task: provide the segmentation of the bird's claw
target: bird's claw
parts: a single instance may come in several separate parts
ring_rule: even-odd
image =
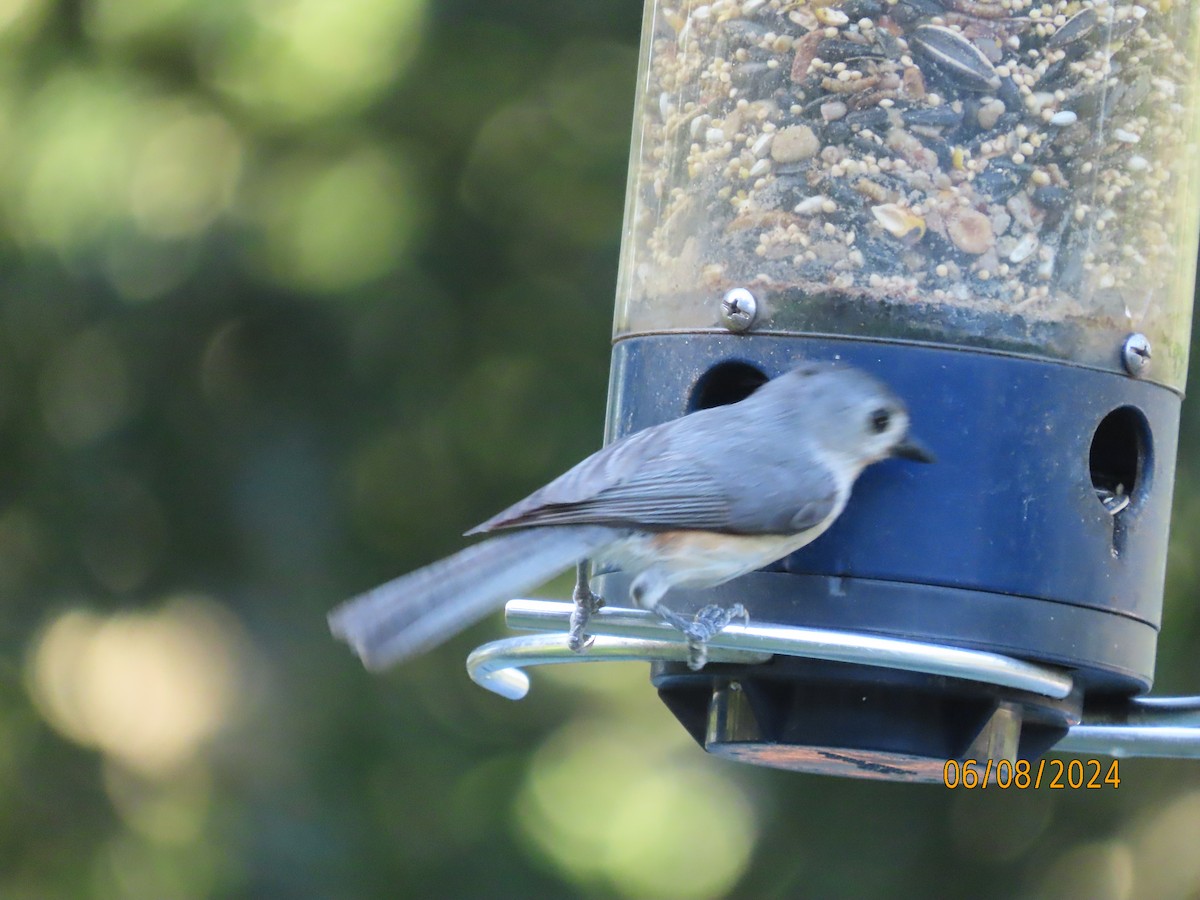
[[[574,607],[570,617],[568,637],[568,648],[577,653],[582,652],[594,643],[595,638],[585,632],[591,617],[605,604],[603,598],[585,586],[577,586],[573,594]]]
[[[707,605],[697,612],[690,623],[686,623],[682,630],[688,641],[688,658],[687,663],[690,670],[697,671],[703,668],[707,661],[707,645],[710,640],[724,629],[735,619],[741,619],[745,625],[749,623],[748,612],[742,604],[738,603],[727,608],[714,604]]]
[[[595,641],[595,635],[586,634],[582,627],[576,630],[572,624],[572,629],[568,636],[568,646],[570,650],[576,653],[581,653],[585,651],[593,645]]]

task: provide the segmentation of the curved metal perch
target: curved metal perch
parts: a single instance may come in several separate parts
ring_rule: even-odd
[[[767,624],[730,625],[709,643],[709,661],[748,664],[766,662],[774,653],[933,674],[1004,686],[1054,698],[1065,698],[1074,687],[1069,673],[987,652],[863,634]],[[466,663],[471,678],[479,685],[509,699],[522,699],[530,689],[526,668],[539,665],[611,661],[687,661],[687,639],[652,613],[644,610],[604,607],[592,618],[588,631],[597,636],[583,653],[569,650],[566,633],[573,604],[554,601],[515,599],[506,604],[506,618],[510,627],[551,633],[508,638],[482,645],[470,654]],[[1054,749],[1083,754],[1200,758],[1200,697],[1135,698],[1117,706],[1085,710],[1083,719]]]
[[[775,653],[928,673],[1000,685],[1055,698],[1067,697],[1073,687],[1070,675],[991,653],[861,634],[765,624],[730,625],[708,643],[710,662],[763,663]],[[506,616],[509,627],[562,633],[499,640],[476,649],[468,658],[468,671],[477,684],[511,699],[520,699],[528,690],[528,677],[519,669],[533,665],[604,660],[686,660],[687,645],[685,637],[650,611],[604,607],[591,620],[588,631],[598,637],[584,653],[573,652],[566,646],[566,632],[572,607],[570,603],[517,599],[506,604]]]
[[[686,641],[671,641],[605,636],[596,636],[583,653],[569,650],[566,633],[532,635],[499,640],[479,646],[468,657],[467,666],[470,676],[477,684],[508,699],[520,700],[528,693],[529,679],[523,669],[532,666],[570,663],[637,661],[645,662],[659,660],[685,662],[689,656]],[[760,663],[770,659],[771,654],[721,649],[710,647],[709,662]]]

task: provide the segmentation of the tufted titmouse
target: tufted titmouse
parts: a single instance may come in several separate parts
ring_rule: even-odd
[[[613,442],[535,492],[467,533],[504,532],[349,600],[329,613],[331,632],[351,645],[369,669],[382,669],[447,640],[511,598],[532,589],[574,563],[579,568],[569,644],[576,650],[584,646],[587,618],[601,603],[587,586],[587,559],[616,566],[633,576],[630,591],[636,605],[653,611],[688,635],[693,669],[704,665],[704,643],[744,609],[707,607],[690,620],[669,610],[659,602],[672,587],[710,588],[779,560],[820,536],[844,509],[856,477],[868,464],[893,455],[931,463],[932,455],[909,437],[906,406],[885,385],[859,370],[839,364],[805,363],[733,404],[697,411]]]

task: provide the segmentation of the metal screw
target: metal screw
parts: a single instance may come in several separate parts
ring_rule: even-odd
[[[757,302],[754,296],[749,290],[740,287],[731,289],[723,296],[720,306],[721,317],[725,326],[729,331],[738,333],[747,331],[753,324],[757,315]]]
[[[1127,337],[1122,348],[1122,361],[1127,372],[1134,377],[1143,377],[1148,373],[1152,357],[1150,341],[1143,333],[1133,333]]]

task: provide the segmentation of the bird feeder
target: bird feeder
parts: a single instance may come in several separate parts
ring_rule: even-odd
[[[884,379],[909,405],[914,431],[940,458],[934,467],[885,462],[864,472],[844,513],[823,537],[771,568],[702,593],[671,592],[674,609],[742,602],[751,619],[715,639],[710,665],[695,673],[679,662],[678,641],[632,610],[602,610],[592,658],[652,658],[654,686],[679,721],[711,752],[760,764],[871,777],[940,779],[946,760],[1038,757],[1053,746],[1137,752],[1130,723],[1191,722],[1192,704],[1136,700],[1151,688],[1161,612],[1182,387],[1186,376],[1200,206],[1197,108],[1200,4],[1167,0],[1141,5],[1071,0],[893,0],[648,2],[645,15],[616,312],[608,428],[610,440],[699,408],[736,401],[803,359],[844,360]],[[559,660],[555,634],[534,644],[481,647],[472,664],[481,680],[513,676],[511,666]],[[513,624],[552,629],[564,609],[520,602],[509,611]],[[623,604],[628,584],[614,573],[598,579],[610,604]]]

